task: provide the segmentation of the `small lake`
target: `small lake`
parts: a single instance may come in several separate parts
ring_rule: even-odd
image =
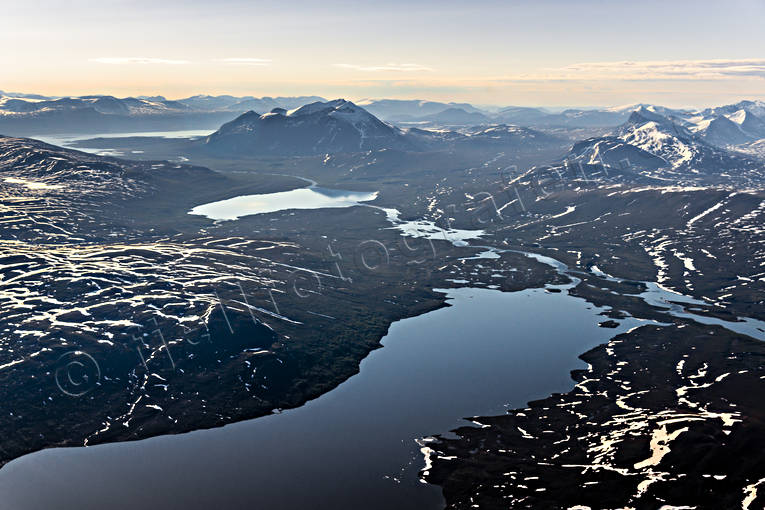
[[[425,464],[417,439],[467,424],[461,417],[501,414],[507,408],[523,407],[528,401],[571,389],[570,369],[586,367],[577,357],[590,348],[642,323],[633,317],[621,321],[617,329],[598,328],[602,309],[571,296],[564,292],[551,293],[541,288],[508,293],[488,289],[464,288],[445,290],[450,306],[393,323],[382,341],[384,347],[372,352],[361,364],[359,374],[302,407],[220,428],[126,443],[40,451],[13,461],[0,470],[1,506],[16,510],[69,509],[226,509],[389,509],[434,510],[443,507],[440,488],[422,483],[417,476]]]
[[[257,214],[270,213],[286,210],[302,209],[337,208],[356,206],[377,198],[377,192],[357,192],[324,188],[315,186],[296,189],[288,191],[265,194],[245,195],[197,206],[192,209],[188,214],[201,215],[214,220],[234,220],[244,216]]]
[[[193,129],[190,130],[154,131],[132,132],[119,132],[72,135],[33,135],[29,138],[34,138],[49,144],[64,147],[105,156],[126,157],[131,153],[136,154],[142,153],[142,151],[123,151],[106,148],[71,147],[76,142],[100,138],[152,137],[176,139],[196,139],[210,135],[216,129]]]

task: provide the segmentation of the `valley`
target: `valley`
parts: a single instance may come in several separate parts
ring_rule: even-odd
[[[554,391],[537,381],[513,400],[508,414],[477,418],[467,427],[455,415],[405,441],[421,441],[423,473],[409,469],[409,482],[442,486],[447,508],[529,508],[608,504],[652,508],[659,504],[687,505],[703,503],[714,466],[726,465],[716,506],[740,502],[747,487],[757,503],[756,482],[764,477],[760,460],[734,467],[717,460],[753,447],[762,431],[755,398],[762,394],[759,353],[764,334],[763,164],[755,154],[711,144],[712,137],[687,127],[673,131],[680,114],[642,105],[630,112],[589,114],[575,126],[564,115],[527,127],[497,124],[430,130],[389,124],[349,101],[338,100],[241,115],[201,138],[123,137],[83,139],[70,144],[93,151],[118,151],[130,160],[67,149],[24,138],[0,138],[2,272],[0,302],[3,331],[0,371],[8,413],[3,414],[2,464],[42,449],[119,443],[224,426],[293,409],[298,413],[365,375],[359,368],[396,324],[439,313],[461,292],[509,294],[548,303],[560,298],[590,308],[591,332],[578,334],[588,367],[566,377],[575,359],[566,362]],[[533,320],[515,340],[519,349],[536,340]],[[474,121],[477,116],[456,116],[452,105],[440,119]],[[501,413],[496,401],[475,413]],[[700,454],[713,450],[704,461],[674,451]],[[598,125],[592,118],[620,122],[612,127]],[[486,334],[502,345],[502,330]]]

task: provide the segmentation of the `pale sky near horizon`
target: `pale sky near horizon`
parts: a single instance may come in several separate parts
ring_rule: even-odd
[[[765,99],[765,0],[698,1],[470,1],[304,1],[146,1],[104,0],[100,1],[0,0],[0,90],[53,95],[109,94],[119,96],[160,94],[173,99],[196,94],[269,95],[319,95],[329,98],[397,98],[445,100],[498,105],[596,106],[647,102],[672,106],[706,106],[745,99]]]

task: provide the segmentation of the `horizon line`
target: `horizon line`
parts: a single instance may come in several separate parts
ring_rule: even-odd
[[[7,91],[0,89],[0,95],[25,99],[25,96],[37,96],[48,99],[78,98],[93,97],[113,97],[117,99],[162,97],[165,101],[178,101],[198,97],[220,97],[227,96],[240,99],[250,98],[255,99],[273,98],[282,97],[286,98],[309,97],[315,97],[328,101],[343,99],[357,104],[364,101],[380,101],[384,100],[433,102],[448,104],[466,104],[478,108],[507,108],[512,107],[535,108],[570,109],[585,109],[626,108],[639,105],[656,106],[666,106],[659,102],[642,101],[628,102],[620,104],[607,103],[595,104],[555,104],[533,103],[490,103],[463,101],[451,99],[447,100],[428,99],[421,97],[404,97],[386,96],[372,97],[366,96],[353,98],[349,96],[325,97],[325,95],[315,94],[274,95],[268,94],[260,96],[252,94],[239,95],[225,92],[216,94],[206,93],[200,93],[184,96],[170,97],[160,93],[150,94],[142,93],[123,96],[105,93],[63,94],[48,94],[32,92]],[[732,102],[712,103],[704,106],[696,105],[673,106],[672,109],[698,110],[710,107],[710,105],[723,106],[746,101],[765,101],[765,94],[761,94],[758,99],[757,96],[740,96],[738,100]]]

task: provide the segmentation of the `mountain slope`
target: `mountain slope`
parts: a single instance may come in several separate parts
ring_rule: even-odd
[[[345,152],[356,152],[391,148],[404,150],[413,149],[414,145],[401,130],[381,121],[362,108],[349,101],[340,99],[332,101],[312,103],[291,111],[276,108],[263,116],[251,111],[226,124],[204,140],[204,146],[208,151],[252,155],[303,155]]]
[[[736,145],[748,142],[754,139],[744,131],[741,126],[728,118],[724,116],[718,116],[710,121],[706,128],[701,131],[704,140],[712,144],[720,146],[732,145]]]
[[[437,125],[478,125],[491,123],[491,119],[485,114],[478,112],[470,112],[461,108],[451,107],[435,114],[425,116],[418,119],[421,122],[425,122]]]
[[[730,137],[739,130],[739,126],[723,116],[708,124],[704,129],[693,132],[689,127],[695,127],[692,123],[671,114],[667,116],[657,113],[657,109],[641,107],[630,115],[629,119],[609,136],[588,139],[575,144],[566,157],[566,161],[580,162],[586,165],[598,165],[616,169],[629,168],[636,176],[673,182],[677,184],[686,183],[722,184],[734,182],[739,185],[747,185],[759,183],[765,174],[765,167],[756,160],[711,144],[709,140],[716,141],[723,137]]]

